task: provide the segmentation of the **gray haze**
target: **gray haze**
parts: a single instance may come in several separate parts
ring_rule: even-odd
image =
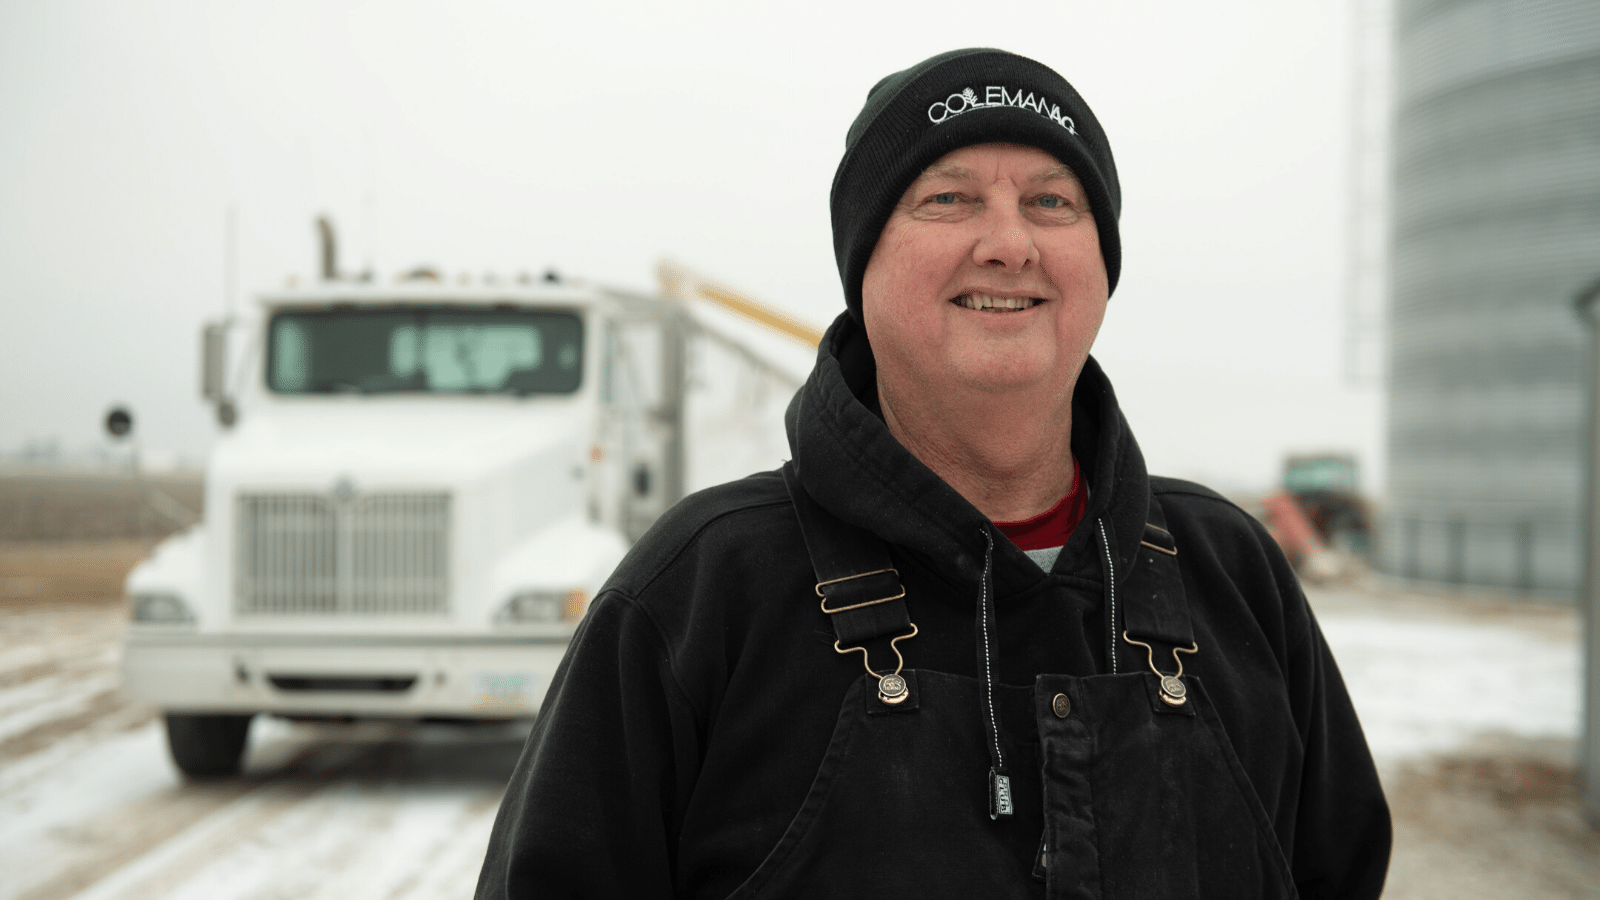
[[[1243,488],[1271,483],[1285,451],[1344,447],[1361,452],[1368,486],[1380,483],[1380,392],[1346,387],[1341,361],[1351,30],[1345,5],[1244,2],[797,4],[676,3],[87,2],[0,0],[0,453],[49,438],[74,451],[99,444],[98,420],[113,402],[132,406],[147,454],[200,461],[216,430],[196,391],[198,326],[225,311],[225,221],[237,209],[240,302],[314,270],[313,216],[327,212],[341,228],[345,269],[373,268],[383,280],[422,262],[475,277],[547,268],[626,286],[651,287],[655,259],[670,256],[821,325],[843,308],[830,241],[826,196],[848,124],[878,77],[953,46],[994,45],[1032,56],[1060,70],[1094,106],[1116,149],[1124,190],[1124,271],[1098,349],[1153,469]]]

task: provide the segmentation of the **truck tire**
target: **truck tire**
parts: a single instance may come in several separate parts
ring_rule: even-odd
[[[166,713],[165,718],[169,749],[174,763],[187,776],[193,778],[223,778],[239,775],[252,714],[190,714]]]

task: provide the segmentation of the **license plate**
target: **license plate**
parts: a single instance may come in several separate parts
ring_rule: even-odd
[[[521,672],[479,672],[474,677],[474,687],[471,704],[472,708],[481,710],[531,711],[538,699],[534,696],[535,680],[531,673]]]

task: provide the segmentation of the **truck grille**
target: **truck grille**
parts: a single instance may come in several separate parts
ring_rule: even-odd
[[[235,604],[239,614],[373,614],[438,614],[448,612],[449,568],[449,497],[445,494],[389,494],[360,495],[347,499],[325,494],[246,494],[238,496],[235,563]]]

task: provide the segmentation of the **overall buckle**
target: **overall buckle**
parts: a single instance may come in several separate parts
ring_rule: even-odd
[[[1154,650],[1150,644],[1131,638],[1125,629],[1121,635],[1127,643],[1145,648],[1147,652],[1147,661],[1151,669],[1160,678],[1160,697],[1163,702],[1175,707],[1183,706],[1187,701],[1186,688],[1181,679],[1183,671],[1183,664],[1179,654],[1193,654],[1198,652],[1198,642],[1191,641],[1191,647],[1174,647],[1172,651],[1177,667],[1177,673],[1170,675],[1162,672],[1154,663]]]

